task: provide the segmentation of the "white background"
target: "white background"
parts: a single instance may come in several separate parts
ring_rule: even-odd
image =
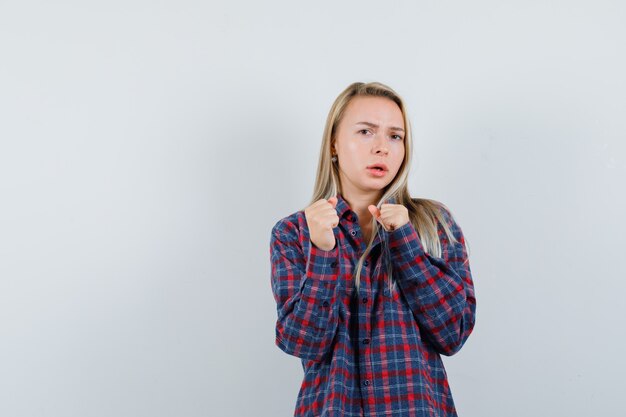
[[[0,416],[34,416],[290,416],[303,374],[300,362],[274,345],[275,305],[270,286],[269,243],[271,227],[280,219],[305,206],[311,196],[324,121],[333,99],[352,81],[382,81],[398,91],[407,102],[415,136],[415,153],[410,182],[411,195],[441,200],[453,211],[467,238],[477,298],[477,326],[461,352],[444,360],[460,416],[598,416],[623,414],[626,329],[624,321],[626,176],[626,6],[621,1],[370,1],[262,2],[160,1],[1,1],[0,17]]]

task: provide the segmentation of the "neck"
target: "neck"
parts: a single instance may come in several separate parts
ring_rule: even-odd
[[[361,224],[371,221],[372,215],[368,209],[368,205],[376,205],[382,194],[379,192],[374,193],[341,193],[341,194],[352,210],[356,213]]]

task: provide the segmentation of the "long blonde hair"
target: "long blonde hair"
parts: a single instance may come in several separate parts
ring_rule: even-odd
[[[341,193],[341,188],[338,164],[331,161],[331,147],[334,143],[337,130],[347,106],[352,99],[358,96],[368,96],[388,98],[396,103],[402,112],[405,128],[405,153],[403,161],[395,178],[385,189],[377,205],[379,209],[383,203],[391,198],[395,198],[395,203],[404,205],[408,210],[410,220],[415,228],[426,251],[436,257],[442,257],[442,246],[438,235],[437,220],[441,223],[448,239],[453,242],[457,242],[441,212],[441,207],[450,212],[443,204],[434,200],[419,198],[411,198],[408,191],[408,178],[412,157],[413,148],[410,124],[404,102],[400,96],[388,86],[378,82],[356,82],[349,85],[335,100],[329,112],[324,130],[322,141],[315,185],[313,195],[309,205],[321,199],[327,199]],[[382,230],[377,220],[372,216],[373,232],[365,250],[358,262],[354,277],[357,294],[360,286],[360,278],[363,262],[371,250],[376,234]],[[381,239],[387,261],[390,293],[397,286],[392,278],[392,270],[389,250],[385,240]]]

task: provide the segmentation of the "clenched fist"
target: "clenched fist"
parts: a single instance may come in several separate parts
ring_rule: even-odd
[[[381,205],[381,209],[379,209],[374,205],[369,205],[368,209],[370,212],[382,226],[388,232],[399,228],[409,222],[409,217],[408,210],[404,205],[398,204],[392,204],[386,203]]]
[[[327,200],[322,198],[311,205],[304,210],[307,224],[309,229],[311,242],[318,248],[324,250],[332,250],[335,246],[335,237],[333,228],[338,226],[339,218],[335,207],[338,201],[337,197],[332,197]]]

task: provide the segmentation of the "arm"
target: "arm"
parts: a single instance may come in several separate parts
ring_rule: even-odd
[[[305,259],[295,226],[288,222],[281,221],[272,228],[270,247],[272,291],[277,304],[276,345],[286,353],[303,359],[314,360],[321,360],[323,356],[331,350],[332,343],[338,327],[338,313],[335,307],[337,278],[339,274],[337,243],[333,249],[327,251],[317,248],[312,242],[308,259]]]
[[[442,208],[445,219],[458,242],[449,242],[443,233],[442,246],[443,258],[437,258],[425,252],[416,230],[410,221],[389,233],[389,246],[398,283],[420,328],[424,331],[430,343],[438,353],[450,356],[459,351],[471,333],[474,327],[476,306],[473,283],[463,233],[448,211]],[[440,234],[444,230],[440,228]]]

